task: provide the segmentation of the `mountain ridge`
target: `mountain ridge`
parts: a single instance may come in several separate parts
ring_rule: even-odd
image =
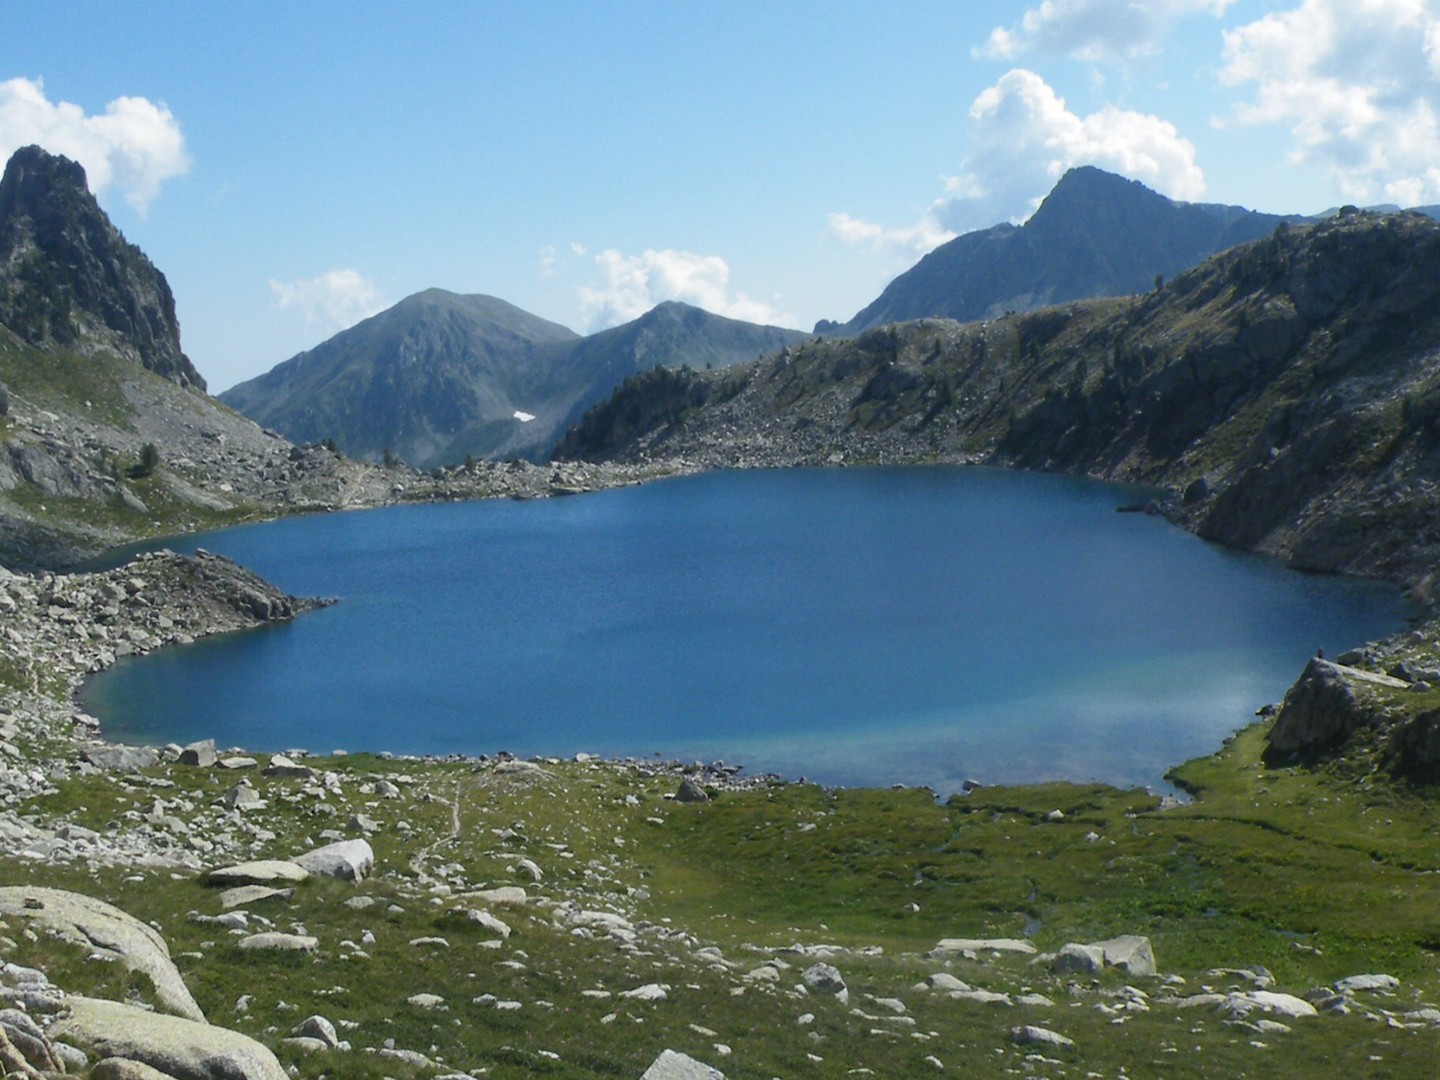
[[[1440,399],[1440,223],[1416,213],[1381,215],[1349,210],[1317,226],[1278,226],[1268,238],[1232,248],[1144,295],[1079,301],[979,323],[929,318],[872,329],[851,340],[824,339],[724,372],[654,373],[633,377],[566,436],[556,456],[594,461],[683,460],[700,467],[952,461],[1080,473],[1170,488],[1173,519],[1207,539],[1280,556],[1299,568],[1385,576],[1428,599],[1440,559]]]
[[[822,322],[816,330],[847,338],[879,325],[924,317],[948,317],[963,322],[1033,309],[1075,299],[1140,293],[1151,289],[1158,277],[1169,277],[1228,247],[1267,235],[1282,221],[1302,222],[1299,215],[1269,215],[1229,205],[1178,203],[1137,182],[1088,165],[1068,170],[1024,225],[1002,224],[958,236],[928,253],[913,267],[893,279],[880,295],[843,325]]]
[[[683,303],[665,302],[631,322],[584,337],[496,298],[430,289],[406,298],[392,307],[220,395],[222,402],[300,442],[332,441],[349,455],[375,461],[391,455],[425,469],[473,458],[544,457],[566,429],[628,374],[657,365],[725,366],[804,339],[805,333],[729,320]]]

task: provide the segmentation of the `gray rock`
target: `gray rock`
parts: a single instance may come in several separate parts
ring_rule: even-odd
[[[333,1024],[323,1016],[317,1015],[311,1015],[294,1028],[292,1034],[300,1038],[315,1039],[322,1042],[331,1049],[336,1048],[339,1044],[338,1034]]]
[[[57,1052],[44,1030],[26,1013],[17,1009],[0,1009],[0,1031],[8,1042],[23,1058],[30,1067],[47,1072],[62,1071],[63,1065]]]
[[[674,797],[676,801],[684,803],[702,803],[710,801],[710,795],[689,776],[682,779]]]
[[[1102,949],[1106,966],[1113,967],[1132,975],[1147,976],[1156,974],[1156,964],[1150,941],[1146,936],[1123,935],[1104,941],[1092,943],[1091,947]]]
[[[160,758],[159,751],[152,747],[141,747],[113,744],[85,748],[81,753],[81,759],[98,769],[115,772],[130,772],[150,767],[158,763]]]
[[[294,888],[276,888],[259,885],[242,885],[225,890],[218,895],[222,910],[252,906],[258,904],[287,902],[293,898]]]
[[[248,936],[240,941],[239,946],[244,951],[296,951],[314,953],[318,947],[318,939],[312,936],[275,932],[268,932]]]
[[[1292,995],[1273,991],[1256,990],[1245,993],[1230,994],[1225,998],[1224,1009],[1233,1017],[1243,1017],[1252,1012],[1259,1011],[1291,1018],[1313,1017],[1319,1014],[1314,1005]]]
[[[1058,973],[1075,972],[1090,974],[1097,973],[1103,969],[1105,961],[1104,949],[1096,945],[1086,945],[1075,943],[1067,943],[1057,953],[1052,963],[1053,970]]]
[[[833,966],[825,963],[816,963],[802,972],[802,980],[807,987],[816,992],[833,995],[843,1003],[848,1001],[848,989],[840,971]]]
[[[222,867],[209,871],[206,877],[207,884],[222,886],[255,885],[269,885],[279,881],[298,883],[309,877],[309,872],[292,861],[274,860],[261,860]]]
[[[175,1080],[170,1075],[142,1062],[120,1057],[107,1057],[95,1065],[89,1075],[90,1080]]]
[[[940,940],[931,955],[943,956],[947,954],[955,954],[1008,953],[1024,955],[1033,955],[1038,951],[1032,943],[1021,939],[1004,938],[996,939],[957,939],[953,938]]]
[[[1340,666],[1319,658],[1310,661],[1301,677],[1287,692],[1269,737],[1270,749],[1281,753],[1318,751],[1341,742],[1358,727],[1369,723],[1369,713],[1357,697],[1351,682],[1367,682],[1400,688],[1406,685],[1399,680]]]
[[[326,845],[296,857],[293,861],[312,874],[359,882],[368,876],[374,865],[374,853],[369,843],[363,839],[353,839]]]
[[[290,1080],[269,1048],[240,1033],[196,1021],[149,1012],[115,1002],[73,996],[68,999],[70,1011],[51,1028],[52,1037],[65,1040],[101,1056],[126,1058],[147,1064],[175,1080]]]
[[[1396,977],[1386,974],[1361,974],[1343,978],[1334,984],[1336,990],[1341,993],[1361,991],[1384,992],[1394,991],[1399,988],[1400,982]]]
[[[666,1048],[652,1063],[642,1075],[640,1080],[726,1080],[723,1073],[700,1061],[682,1053]]]
[[[278,777],[308,779],[315,777],[315,771],[308,766],[301,764],[282,754],[277,754],[272,756],[268,765],[263,771],[263,775],[270,777]]]
[[[179,764],[195,767],[208,768],[216,764],[218,757],[213,738],[189,744],[182,749],[177,760]]]
[[[231,787],[220,799],[221,804],[240,810],[264,807],[266,803],[248,782],[244,781]]]
[[[1075,1045],[1072,1040],[1052,1030],[1032,1025],[1022,1025],[1011,1029],[1011,1039],[1019,1045],[1037,1045],[1058,1048],[1069,1048]]]
[[[39,887],[0,887],[0,914],[16,917],[17,922],[28,923],[118,962],[149,977],[155,988],[157,1008],[202,1023],[205,1018],[173,963],[166,943],[154,929],[109,904],[80,894]]]
[[[974,988],[951,974],[943,972],[938,972],[927,976],[923,984],[930,989],[944,991],[968,991]]]

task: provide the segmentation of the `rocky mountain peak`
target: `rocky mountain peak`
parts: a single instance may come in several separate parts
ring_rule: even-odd
[[[0,181],[0,322],[32,345],[55,345],[77,351],[104,350],[138,361],[146,368],[181,385],[204,389],[205,383],[181,349],[173,296],[166,280],[139,248],[127,243],[89,192],[82,165],[36,146],[26,146],[13,154]]]

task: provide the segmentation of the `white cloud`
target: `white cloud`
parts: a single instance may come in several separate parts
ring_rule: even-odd
[[[1177,22],[1193,15],[1222,16],[1232,0],[1046,0],[1038,6],[1028,9],[1015,27],[995,27],[985,45],[973,51],[976,55],[994,59],[1010,60],[1029,50],[1067,56],[1086,61],[1127,60],[1154,53],[1171,27]]]
[[[331,334],[347,328],[382,309],[383,303],[381,294],[374,284],[353,268],[330,271],[313,278],[284,283],[273,279],[269,282],[277,307],[282,310],[296,309],[302,313],[308,330]]]
[[[730,268],[723,258],[673,250],[647,250],[639,255],[627,256],[612,248],[595,255],[595,262],[606,278],[602,288],[582,287],[577,291],[585,324],[596,330],[635,319],[661,302],[669,300],[685,302],[715,314],[761,324],[796,326],[794,317],[742,293],[731,293],[729,286]]]
[[[168,108],[138,97],[119,97],[107,105],[103,113],[88,117],[80,106],[67,102],[53,103],[48,100],[41,81],[17,78],[0,83],[0,158],[7,159],[19,147],[34,144],[77,161],[85,168],[91,190],[97,195],[113,184],[138,211],[145,212],[165,181],[188,171],[190,163],[179,124]]]
[[[543,245],[539,250],[539,275],[542,280],[555,275],[558,257],[556,248],[552,245]]]
[[[945,179],[946,192],[914,226],[888,230],[843,213],[829,215],[830,230],[848,243],[897,246],[901,242],[922,252],[955,234],[1028,217],[1067,169],[1081,165],[1094,165],[1139,181],[1172,198],[1190,201],[1203,195],[1206,184],[1193,147],[1171,123],[1153,115],[1108,107],[1082,117],[1070,111],[1065,102],[1037,73],[1015,68],[976,98],[969,110],[969,151],[959,174]]]
[[[927,215],[912,226],[890,229],[843,212],[827,214],[827,223],[831,232],[848,245],[872,247],[878,249],[900,249],[922,254],[955,237],[955,233],[942,227],[933,215]]]
[[[1280,124],[1290,127],[1293,162],[1323,164],[1345,199],[1393,201],[1408,205],[1440,199],[1440,22],[1433,0],[1305,0],[1224,34],[1224,62],[1220,80],[1228,86],[1253,86],[1254,98],[1236,109],[1235,120],[1246,125]]]

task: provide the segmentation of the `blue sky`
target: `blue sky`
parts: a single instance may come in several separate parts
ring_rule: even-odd
[[[0,155],[33,141],[83,162],[106,210],[167,275],[176,295],[185,349],[216,391],[257,374],[361,318],[428,286],[491,294],[583,333],[630,318],[668,298],[738,317],[808,328],[819,318],[847,319],[933,245],[958,232],[1025,217],[1067,166],[1096,163],[1177,198],[1309,213],[1346,202],[1440,203],[1440,0],[1093,0],[897,2],[548,3],[74,3],[7,0],[0,63]]]

